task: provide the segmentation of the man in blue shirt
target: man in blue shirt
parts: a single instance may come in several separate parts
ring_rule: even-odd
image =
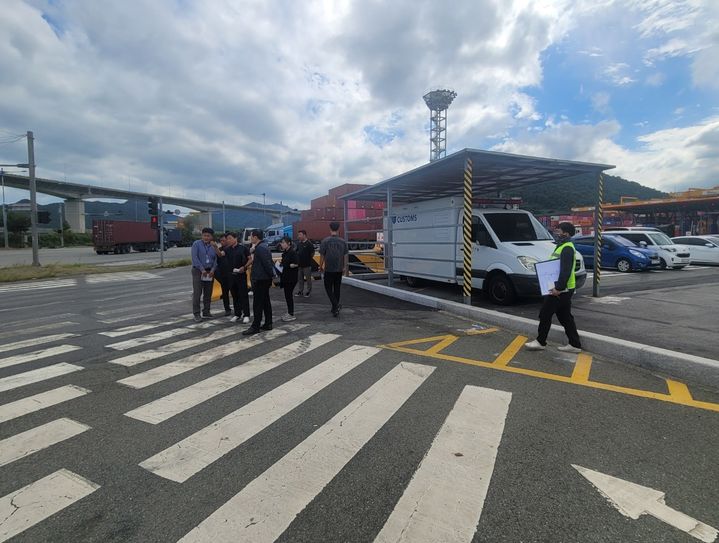
[[[194,242],[191,248],[193,290],[192,299],[194,319],[199,322],[204,318],[212,318],[210,308],[213,286],[215,272],[217,268],[217,255],[215,249],[213,238],[214,232],[212,228],[203,228],[202,233],[202,239]],[[202,316],[200,312],[200,300],[202,296],[203,307]]]

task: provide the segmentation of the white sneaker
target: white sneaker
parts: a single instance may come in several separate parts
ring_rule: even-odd
[[[525,344],[525,348],[528,350],[533,351],[538,351],[545,350],[546,347],[538,342],[537,340],[534,340],[530,342]]]
[[[242,319],[242,323],[244,324],[248,324],[250,322],[250,318],[247,316],[246,316]]]
[[[558,349],[559,351],[569,353],[580,353],[583,351],[580,349],[568,344],[568,345],[559,346]]]
[[[240,317],[238,316],[234,316],[229,320],[232,322],[236,322],[240,320]]]
[[[280,319],[284,322],[288,322],[295,321],[296,319],[296,317],[292,315],[288,314],[286,314]]]

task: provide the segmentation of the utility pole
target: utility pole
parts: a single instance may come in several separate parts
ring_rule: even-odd
[[[31,230],[32,244],[33,266],[40,267],[38,249],[37,211],[36,190],[34,147],[34,137],[32,131],[27,131],[29,181],[31,207]]]
[[[164,266],[164,252],[165,248],[164,231],[164,214],[163,209],[162,198],[160,195],[159,200],[159,204],[158,208],[159,220],[160,247],[160,267]]]
[[[4,170],[0,168],[0,179],[2,183],[2,215],[3,223],[4,245],[5,249],[9,248],[8,226],[7,223],[7,215],[5,197],[4,174]]]

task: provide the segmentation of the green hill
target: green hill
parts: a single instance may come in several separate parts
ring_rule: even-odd
[[[584,175],[565,180],[548,182],[506,192],[504,196],[521,196],[523,200],[522,208],[530,211],[537,215],[558,214],[570,214],[573,207],[592,206],[596,203],[596,178],[591,175]],[[619,177],[604,175],[604,201],[608,203],[619,203],[621,196],[633,196],[643,199],[666,197],[665,193]]]

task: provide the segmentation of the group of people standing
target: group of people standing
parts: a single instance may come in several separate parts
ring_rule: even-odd
[[[201,239],[194,242],[191,249],[192,263],[193,294],[192,299],[194,319],[199,322],[213,317],[210,309],[214,279],[221,285],[225,316],[231,317],[231,321],[252,324],[242,334],[253,335],[273,328],[272,304],[270,298],[270,289],[275,281],[283,289],[288,312],[280,319],[285,322],[296,321],[294,297],[310,297],[312,290],[312,272],[315,250],[314,245],[305,231],[299,231],[297,247],[287,235],[279,242],[282,253],[280,261],[276,263],[260,229],[251,232],[251,246],[247,247],[240,242],[236,233],[228,232],[221,235],[218,243],[214,238],[215,232],[210,228],[203,228]],[[332,222],[330,226],[330,235],[321,242],[319,270],[324,274],[325,289],[330,300],[332,313],[336,318],[341,311],[340,292],[342,276],[348,273],[348,250],[346,241],[339,237],[339,223]],[[250,314],[249,293],[246,270],[250,270],[251,293],[253,298],[253,310]]]

